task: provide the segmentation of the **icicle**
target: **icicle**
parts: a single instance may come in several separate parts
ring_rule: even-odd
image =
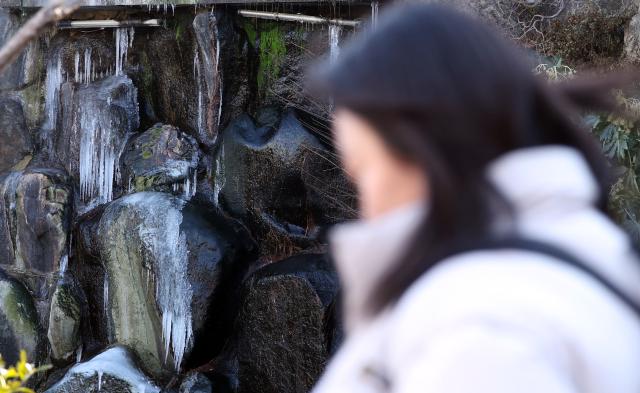
[[[109,297],[109,287],[108,274],[106,270],[106,268],[104,273],[103,290],[103,308],[105,316],[108,315]]]
[[[374,29],[376,27],[378,19],[378,15],[379,3],[378,1],[372,1],[371,4],[371,25]]]
[[[221,123],[222,107],[223,98],[222,77],[219,73],[220,71],[219,63],[220,61],[220,43],[219,36],[217,30],[216,26],[215,36],[216,34],[216,75],[219,81],[219,103],[217,123],[218,129]]]
[[[215,166],[214,183],[213,187],[214,197],[214,203],[217,207],[219,204],[219,195],[221,191],[225,184],[224,171],[224,144],[221,144],[220,153],[216,160]]]
[[[55,128],[57,121],[57,117],[60,98],[59,96],[60,88],[63,82],[63,77],[62,72],[60,54],[58,57],[50,61],[47,66],[47,72],[45,84],[46,88],[45,101],[46,114],[45,129],[50,130]]]
[[[88,85],[91,81],[91,71],[92,63],[91,59],[92,49],[90,48],[86,48],[84,54],[84,81],[85,85]]]
[[[339,46],[339,42],[340,34],[342,29],[341,26],[331,24],[329,27],[329,40],[330,48],[329,53],[330,59],[330,63],[335,63],[339,55],[340,50]]]
[[[83,347],[82,343],[76,350],[76,363],[80,363],[82,359]]]
[[[175,15],[175,4],[171,4],[172,14],[174,17]]]
[[[102,383],[103,372],[102,370],[98,370],[97,375],[98,373],[98,391],[101,391]]]
[[[59,273],[61,277],[65,275],[64,274],[67,268],[68,264],[68,254],[67,256],[66,254],[61,257],[59,265]]]
[[[194,77],[197,82],[198,91],[197,98],[198,96],[197,111],[197,128],[200,135],[205,133],[204,126],[203,128],[204,123],[203,98],[203,88],[202,83],[200,63],[199,56],[199,51],[196,45],[194,52],[194,61],[193,59],[194,67]]]
[[[77,84],[80,80],[79,69],[80,56],[79,52],[76,51],[74,57],[75,71],[75,75],[74,79]]]
[[[187,176],[184,181],[183,184],[183,188],[184,198],[188,200],[191,196],[191,184],[189,176]]]
[[[197,170],[194,170],[193,177],[192,186],[192,190],[191,197],[195,196],[197,191]]]

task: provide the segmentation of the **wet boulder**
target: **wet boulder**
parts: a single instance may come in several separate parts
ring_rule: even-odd
[[[18,281],[0,271],[0,352],[4,360],[13,365],[18,359],[20,350],[26,350],[29,360],[38,362],[44,360],[45,342],[35,306],[32,297],[24,286]]]
[[[89,215],[80,222],[78,235],[81,251],[78,275],[88,299],[92,329],[105,343],[127,345],[139,356],[146,370],[156,376],[182,369],[182,364],[197,356],[196,349],[211,357],[219,350],[230,327],[232,315],[227,312],[245,269],[243,254],[246,250],[240,230],[214,211],[202,206],[168,194],[152,192],[130,194],[113,202],[97,213]]]
[[[262,393],[308,392],[321,373],[333,345],[335,325],[330,323],[333,319],[334,304],[338,289],[338,277],[322,254],[303,254],[265,266],[249,277],[243,290],[242,305],[236,326],[237,330],[236,345],[238,364],[239,392],[255,392],[258,385]]]
[[[196,372],[187,375],[182,382],[179,389],[179,393],[212,393],[214,392],[212,383],[206,376],[200,373]]]
[[[169,125],[157,124],[150,129],[131,138],[125,147],[121,162],[121,171],[124,181],[130,192],[153,191],[179,191],[189,198],[196,192],[196,170],[198,165],[199,155],[198,147],[195,139],[183,133],[175,127]]]
[[[317,137],[304,127],[293,111],[288,111],[282,115],[273,110],[263,110],[255,120],[245,114],[234,121],[223,133],[223,140],[216,159],[216,171],[214,177],[215,201],[233,216],[240,218],[251,228],[261,247],[263,255],[274,257],[291,255],[292,251],[313,245],[315,232],[319,226],[331,223],[352,215],[354,198],[338,164],[336,157]]]
[[[24,169],[30,160],[33,149],[33,143],[27,127],[21,103],[16,100],[5,98],[0,98],[0,173],[13,169]]]
[[[72,199],[71,190],[67,176],[61,171],[50,169],[29,169],[24,171],[11,172],[0,178],[0,265],[11,275],[19,278],[23,281],[38,300],[46,299],[50,293],[49,289],[55,282],[57,273],[66,263],[68,255],[69,229]]]
[[[120,75],[110,77],[91,83],[83,84],[70,81],[62,85],[60,95],[60,120],[51,153],[60,164],[64,166],[79,187],[79,203],[83,206],[92,207],[112,200],[116,192],[119,158],[130,135],[137,130],[139,123],[137,96],[137,90],[128,77]]]
[[[139,369],[133,356],[126,348],[118,346],[109,349],[89,360],[75,365],[66,373],[62,379],[45,391],[45,393],[78,393],[93,392],[116,393],[160,393],[160,388]]]
[[[213,147],[217,138],[222,106],[222,77],[219,62],[223,57],[220,53],[221,41],[218,34],[218,12],[203,12],[193,17],[189,15],[178,15],[173,19],[172,28],[166,29],[159,29],[139,48],[141,69],[138,78],[143,84],[141,100],[145,109],[145,115],[155,122],[160,120],[174,125],[195,137],[199,144],[207,148]]]
[[[81,329],[83,313],[82,295],[77,284],[71,275],[66,275],[58,283],[52,296],[47,335],[51,351],[52,360],[59,362],[67,362],[73,358],[81,344]]]

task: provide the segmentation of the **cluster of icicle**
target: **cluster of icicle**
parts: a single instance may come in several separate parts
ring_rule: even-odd
[[[123,75],[123,68],[127,61],[128,49],[133,45],[134,35],[135,29],[132,27],[128,28],[116,28],[115,31],[116,62],[115,75]]]
[[[197,171],[193,169],[191,176],[187,175],[182,183],[175,182],[172,186],[174,192],[182,192],[184,200],[188,200],[195,196],[197,189]]]
[[[163,10],[164,14],[167,14],[169,8],[171,9],[172,13],[172,15],[175,15],[175,4],[171,4],[163,3],[164,4],[159,4],[151,5],[153,4],[148,4],[148,12],[152,11],[154,8],[156,12],[160,12],[161,8]]]
[[[98,204],[106,203],[113,199],[113,185],[116,161],[116,150],[112,140],[112,130],[109,124],[105,124],[101,121],[100,108],[96,108],[95,101],[88,101],[82,108],[80,115],[80,127],[82,131],[80,147],[79,172],[80,178],[80,189],[81,199],[86,202],[91,201],[95,197]]]
[[[75,68],[74,81],[77,83],[82,83],[86,85],[94,81],[113,75],[113,68],[109,67],[108,71],[96,71],[96,66],[93,62],[92,57],[92,48],[85,48],[83,61],[81,63],[81,55],[76,50],[74,60]],[[99,58],[98,66],[101,68],[102,62],[101,58]]]

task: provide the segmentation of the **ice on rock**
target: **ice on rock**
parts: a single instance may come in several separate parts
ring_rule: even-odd
[[[97,380],[97,390],[100,391],[102,387],[103,377],[108,376],[125,382],[132,393],[138,393],[142,392],[153,393],[160,393],[160,389],[147,377],[140,371],[132,360],[125,348],[121,347],[114,347],[105,351],[88,361],[74,365],[66,374],[64,378],[51,387],[47,392],[55,392],[66,391],[65,386],[73,379],[77,377],[88,378],[95,377]]]
[[[89,206],[99,205],[113,200],[113,192],[114,184],[118,177],[117,167],[128,137],[133,130],[134,123],[114,125],[114,114],[131,107],[136,101],[137,91],[129,90],[122,96],[114,99],[110,96],[98,99],[86,99],[80,104],[78,112],[80,134],[79,165],[80,191],[81,200]],[[121,78],[111,77],[116,79],[109,79],[102,81],[105,85],[121,83]],[[93,84],[80,94],[89,94],[95,91]]]
[[[156,263],[154,270],[156,301],[162,317],[162,331],[165,359],[172,353],[175,367],[179,371],[185,352],[191,348],[193,338],[191,302],[193,297],[193,291],[187,276],[188,254],[186,236],[180,229],[182,222],[182,211],[185,201],[179,198],[167,198],[166,194],[144,192],[127,196],[123,202],[129,205],[139,205],[141,211],[146,206],[153,206],[160,214],[143,214],[143,221],[139,226],[139,235],[145,249],[149,251],[151,257]]]

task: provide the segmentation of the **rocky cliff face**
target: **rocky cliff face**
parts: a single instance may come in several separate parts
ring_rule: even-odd
[[[0,76],[0,353],[11,362],[21,348],[27,350],[31,359],[56,366],[39,386],[51,392],[143,392],[162,391],[305,392],[313,385],[331,352],[340,344],[340,330],[336,315],[338,282],[318,235],[324,227],[355,216],[354,191],[339,168],[328,129],[330,105],[301,94],[305,65],[311,60],[339,55],[340,43],[353,32],[345,27],[312,27],[240,18],[233,6],[211,10],[156,5],[141,7],[80,11],[79,19],[127,19],[164,18],[165,26],[90,30],[53,30],[31,45],[7,71]],[[555,56],[576,65],[638,62],[637,1],[559,0],[495,0],[462,2],[458,5],[501,27],[506,34],[542,56]],[[348,7],[290,7],[295,11],[367,19],[378,3]],[[0,43],[10,36],[26,18],[18,9],[0,8]]]

